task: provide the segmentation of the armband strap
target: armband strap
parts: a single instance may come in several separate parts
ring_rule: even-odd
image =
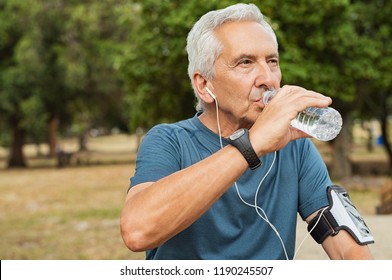
[[[323,212],[323,210],[320,210],[315,218],[311,220],[309,224],[308,225],[308,231],[310,231],[316,224],[316,226],[310,233],[311,235],[317,243],[321,244],[328,236],[332,235],[332,236],[337,234],[339,229],[338,230],[338,225],[336,221],[333,217],[330,211],[329,212],[328,209]]]
[[[374,243],[374,239],[370,231],[365,222],[351,201],[347,191],[342,187],[334,185],[327,188],[327,192],[329,203],[329,207],[319,211],[315,218],[310,221],[308,226],[308,230],[316,242],[320,244],[329,236],[335,235],[342,229],[346,230],[355,240],[358,244],[363,245],[371,243]]]

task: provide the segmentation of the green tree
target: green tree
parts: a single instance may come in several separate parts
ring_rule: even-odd
[[[126,42],[132,31],[133,6],[130,1],[114,0],[100,1],[94,0],[76,4],[70,8],[69,19],[65,27],[65,33],[67,50],[62,58],[62,63],[66,69],[66,80],[68,84],[78,97],[67,103],[67,110],[71,112],[73,126],[80,135],[80,139],[83,139],[89,129],[94,126],[103,126],[110,127],[117,126],[124,130],[128,129],[127,112],[123,102],[122,78],[118,71],[122,54],[128,47]],[[86,141],[81,142],[81,149],[85,148],[82,144]]]
[[[5,1],[0,3],[0,78],[0,114],[2,125],[6,130],[10,129],[10,148],[9,165],[14,166],[26,166],[26,164],[22,149],[26,133],[26,126],[22,123],[23,115],[27,113],[22,111],[23,104],[29,97],[31,93],[31,88],[34,82],[34,71],[30,76],[28,69],[31,64],[25,64],[27,58],[35,59],[31,52],[24,53],[28,39],[23,38],[25,25],[28,20],[26,6],[20,1],[14,1]]]
[[[381,124],[382,134],[385,149],[389,158],[389,171],[392,175],[392,155],[391,138],[389,128],[389,119],[392,109],[392,70],[390,66],[392,63],[392,42],[391,38],[392,32],[392,1],[353,1],[353,22],[357,33],[359,37],[357,55],[361,59],[354,71],[362,74],[357,77],[357,88],[359,104],[359,114],[364,118],[377,118]]]
[[[124,14],[124,10],[131,12],[128,1],[113,0],[103,1],[92,0],[88,1],[42,0],[30,0],[24,1],[10,0],[0,4],[0,47],[1,62],[0,89],[2,126],[13,130],[10,146],[9,166],[26,166],[23,154],[23,147],[26,135],[36,135],[42,133],[42,123],[47,123],[48,141],[52,157],[55,153],[58,130],[77,122],[84,128],[81,134],[92,125],[97,124],[112,125],[116,122],[121,122],[126,129],[122,99],[122,81],[117,73],[119,55],[131,28],[121,24],[133,15]]]

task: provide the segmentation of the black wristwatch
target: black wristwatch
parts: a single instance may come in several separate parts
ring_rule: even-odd
[[[249,133],[248,129],[241,128],[233,133],[233,134],[229,136],[228,140],[230,144],[236,147],[242,154],[248,163],[252,171],[262,165],[262,163],[255,152],[250,142],[249,137]]]

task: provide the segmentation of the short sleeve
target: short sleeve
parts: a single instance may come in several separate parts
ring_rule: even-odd
[[[299,212],[302,218],[304,219],[311,214],[321,208],[328,205],[327,193],[326,188],[332,184],[326,165],[318,151],[312,142],[308,139],[303,139],[305,140],[301,150],[302,150],[300,159],[299,180],[300,189],[299,190]]]
[[[175,172],[180,169],[180,162],[178,150],[178,144],[172,133],[163,125],[158,125],[160,126],[153,127],[145,136],[139,148],[136,161],[136,167],[134,176],[131,178],[130,187],[132,187],[138,184],[146,182],[154,182]]]

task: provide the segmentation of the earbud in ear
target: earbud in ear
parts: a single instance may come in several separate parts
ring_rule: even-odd
[[[205,88],[211,97],[215,100],[216,100],[216,96],[211,92],[211,90],[207,87]]]

